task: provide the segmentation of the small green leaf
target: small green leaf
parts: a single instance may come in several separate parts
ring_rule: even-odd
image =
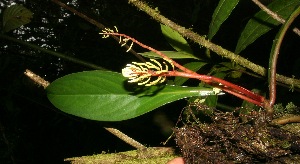
[[[256,14],[255,14],[254,18],[250,19],[246,25],[238,41],[236,48],[235,53],[239,54],[239,53],[261,36],[276,26],[280,24],[279,22],[275,20],[270,16],[263,11],[260,11]],[[272,3],[267,6],[268,8],[279,15],[284,19],[287,19],[290,15],[296,8],[296,7],[300,5],[300,0],[274,0]]]
[[[244,100],[242,103],[241,107],[242,107],[240,112],[245,114],[252,110],[260,110],[258,109],[262,108],[254,104]],[[251,91],[260,95],[264,95],[265,97],[265,95],[264,92],[263,94],[261,90],[257,89],[252,89]]]
[[[195,72],[196,72],[201,68],[207,64],[206,62],[191,62],[189,63],[188,63],[182,66],[184,66],[184,67],[189,69]],[[174,82],[175,85],[180,86],[185,83],[188,79],[189,78],[179,77],[175,77]]]
[[[219,72],[213,73],[212,76],[222,79],[223,79],[229,74],[227,72],[221,71]],[[225,67],[225,69],[226,69],[226,68]]]
[[[246,69],[241,66],[237,64],[230,62],[221,62],[220,65],[222,65],[226,67],[227,68],[228,68],[230,69],[225,71],[230,71],[229,74],[230,77],[233,78],[240,78],[242,74],[242,72]]]
[[[161,25],[161,29],[163,34],[170,45],[176,50],[180,52],[183,52],[189,54],[193,54],[193,52],[188,43],[177,31],[175,31],[169,27],[162,24]]]
[[[164,86],[138,87],[134,84],[129,85],[126,78],[124,78],[121,74],[107,71],[100,71],[92,71],[76,73],[68,75],[56,80],[47,87],[47,95],[52,104],[62,111],[72,115],[88,119],[102,121],[121,121],[139,116],[153,110],[163,105],[186,97],[197,96],[202,96],[214,94],[213,88],[195,87]]]
[[[200,59],[194,56],[195,55],[185,53],[180,51],[181,52],[175,51],[160,51],[164,54],[170,58],[175,59],[183,59],[187,58]],[[139,54],[141,55],[148,58],[162,58],[161,56],[151,51],[148,52],[140,53]]]
[[[3,17],[3,31],[6,32],[13,30],[17,28],[30,22],[33,14],[32,12],[23,6],[21,5],[13,5],[4,10]]]
[[[219,95],[209,95],[211,96],[207,96],[204,102],[204,104],[205,104],[210,107],[216,107],[217,106],[218,96]]]
[[[235,78],[236,79],[241,77],[242,76],[242,72],[240,71],[231,71],[230,73],[230,77],[233,78]]]
[[[218,5],[214,12],[213,17],[212,15],[212,20],[209,27],[208,38],[210,41],[213,37],[217,32],[222,24],[229,16],[233,10],[237,5],[239,1],[240,0],[220,0]]]

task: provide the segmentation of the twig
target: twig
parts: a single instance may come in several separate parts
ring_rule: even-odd
[[[157,21],[166,25],[170,27],[174,30],[180,33],[180,34],[213,51],[219,55],[229,59],[239,64],[240,65],[245,67],[262,76],[266,76],[268,74],[267,73],[266,69],[258,65],[253,63],[246,59],[215,44],[205,39],[205,37],[199,35],[190,30],[178,25],[172,21],[163,16],[157,11],[148,6],[147,4],[139,0],[128,0],[129,3],[137,7],[139,10],[143,11]],[[284,83],[288,85],[300,88],[300,80],[298,79],[290,78],[282,75],[276,74],[277,78],[277,81]]]
[[[50,83],[42,78],[31,71],[27,69],[26,69],[24,73],[26,76],[27,76],[36,83],[44,87],[45,90],[46,88],[46,87],[50,85]]]
[[[146,149],[146,147],[140,143],[136,141],[130,137],[123,133],[117,129],[113,128],[109,128],[105,127],[105,129],[122,140],[128,144],[136,148],[137,149]]]
[[[62,7],[74,13],[80,17],[94,25],[100,29],[104,30],[106,27],[102,24],[91,18],[90,18],[84,14],[69,6],[68,6],[60,1],[56,0],[53,0],[51,1]],[[142,57],[132,49],[130,49],[130,52],[134,55],[140,60],[144,62],[145,62],[145,59]],[[113,37],[113,39],[114,39],[118,42],[119,42],[119,38],[117,37]],[[129,49],[129,46],[128,45],[124,45],[125,48],[128,49]]]
[[[23,41],[6,35],[0,34],[0,38],[1,38],[17,43],[42,52],[52,55],[65,60],[85,66],[93,69],[106,70],[105,68],[101,67],[91,63],[68,56],[64,54],[56,52],[51,50],[45,49],[41,47],[34,44]]]
[[[287,21],[281,17],[281,16],[276,13],[272,11],[263,4],[258,0],[252,0],[256,5],[264,11],[270,16],[274,19],[281,23],[282,24],[283,24]],[[298,28],[294,27],[293,30],[296,34],[300,36],[300,30]]]
[[[291,116],[282,117],[277,119],[272,120],[272,123],[282,125],[290,123],[299,123],[300,121],[300,116],[295,115],[291,115]]]
[[[138,142],[133,139],[120,131],[118,129],[112,128],[106,128],[105,126],[105,129],[114,135],[121,139],[128,144],[129,144],[134,147],[138,149],[142,149],[146,148],[145,146]],[[40,85],[44,87],[45,88],[50,85],[50,83],[39,76],[37,75],[33,72],[27,69],[25,69],[27,70],[23,73],[35,82]],[[1,131],[1,126],[0,129]]]

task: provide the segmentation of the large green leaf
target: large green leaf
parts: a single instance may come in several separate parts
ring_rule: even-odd
[[[239,0],[220,0],[218,5],[213,14],[211,23],[210,23],[208,35],[208,39],[211,40],[215,34],[216,34],[222,24],[229,16],[237,4],[238,4]]]
[[[13,5],[4,10],[3,17],[3,31],[6,32],[17,28],[30,22],[33,14],[32,12],[23,6],[21,5]]]
[[[161,25],[161,29],[163,34],[170,45],[176,50],[180,52],[182,52],[193,55],[193,52],[188,43],[177,31],[175,31],[169,27],[162,24]]]
[[[77,116],[88,119],[102,121],[118,121],[133,118],[139,116],[159,107],[167,103],[187,97],[205,95],[214,94],[213,89],[209,88],[192,87],[166,86],[137,87],[135,84],[129,85],[121,74],[107,71],[89,71],[87,72],[81,72],[68,75],[56,80],[47,87],[47,92],[48,98],[56,107],[64,112]]]
[[[185,53],[180,51],[181,52],[175,51],[160,51],[164,54],[170,58],[175,59],[183,59],[187,58],[200,59],[194,56],[195,55]],[[140,53],[139,54],[141,55],[148,58],[162,58],[161,56],[151,51],[148,52]]]
[[[280,24],[279,22],[275,20],[270,16],[263,11],[260,11],[256,14],[255,14],[254,18],[250,19],[246,25],[238,41],[236,48],[235,53],[239,53],[261,36],[266,33],[274,27]],[[268,6],[269,9],[278,14],[282,17],[282,18],[287,19],[290,15],[300,4],[300,0],[275,0],[269,5]]]

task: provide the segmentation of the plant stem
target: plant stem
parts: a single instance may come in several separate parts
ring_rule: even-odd
[[[147,74],[149,74],[152,76],[178,76],[197,79],[216,87],[221,89],[225,91],[242,99],[263,107],[268,104],[264,97],[259,95],[244,88],[216,77],[205,75],[201,75],[191,70],[190,70],[179,64],[161,52],[151,47],[144,44],[129,36],[125,34],[116,33],[112,32],[106,32],[102,33],[99,34],[101,34],[106,38],[109,36],[113,35],[114,36],[118,36],[126,38],[126,40],[130,40],[135,43],[144,48],[156,53],[157,54],[161,56],[164,60],[168,61],[173,65],[183,71],[183,72],[174,71],[170,71],[166,72],[158,71],[157,72],[149,70]],[[134,69],[130,71],[132,71],[136,73],[136,74],[140,74]]]
[[[274,19],[283,24],[287,21],[281,17],[281,16],[276,13],[272,11],[263,4],[258,0],[252,0],[256,5],[264,11],[270,16]],[[294,29],[293,27],[293,30],[296,34],[300,36],[300,31],[299,29],[295,27]]]
[[[91,18],[90,18],[84,14],[71,7],[68,6],[60,1],[56,0],[53,0],[51,1],[62,7],[74,13],[85,20],[94,25],[100,29],[104,30],[105,29],[107,28],[102,24]],[[137,53],[132,49],[130,47],[130,52],[134,55],[140,60],[144,62],[145,62],[145,60],[142,56]],[[114,39],[118,42],[119,42],[119,38],[114,36],[113,35],[113,39]],[[129,49],[129,46],[128,45],[124,45],[125,48],[128,49]]]
[[[34,49],[40,51],[63,59],[69,61],[94,69],[101,70],[107,70],[104,68],[91,63],[87,62],[71,57],[64,54],[53,51],[46,49],[42,48],[39,46],[23,41],[9,36],[0,34],[0,38],[1,38],[17,43]]]
[[[24,73],[24,74],[32,80],[39,85],[43,86],[44,89],[46,89],[48,85],[49,87],[50,83],[34,73],[28,69],[26,69]]]
[[[188,73],[193,74],[198,74],[193,71],[186,68],[176,62],[161,52],[151,47],[146,45],[131,37],[125,34],[117,33],[101,33],[99,34],[105,35],[116,36],[120,36],[128,39],[142,47],[151,51],[159,55],[163,58],[168,61],[171,61],[172,64],[181,70]]]
[[[294,123],[298,122],[299,124],[300,120],[300,116],[294,115],[290,115],[292,116],[283,117],[276,119],[272,120],[272,123],[282,125],[289,123]]]
[[[269,95],[270,97],[269,104],[271,110],[274,104],[275,104],[276,96],[276,70],[277,62],[281,45],[284,37],[288,29],[291,25],[292,23],[300,13],[300,7],[298,7],[291,15],[289,18],[283,25],[279,31],[278,35],[274,41],[273,48],[272,46],[272,51],[270,55],[269,66]],[[270,111],[268,111],[273,113],[273,110]]]
[[[113,128],[109,128],[105,127],[105,129],[122,140],[128,144],[136,148],[137,149],[146,149],[146,147],[140,143],[136,141],[130,137],[123,133],[117,129]]]
[[[139,0],[128,0],[129,3],[137,7],[139,10],[143,11],[157,21],[170,27],[174,30],[178,32],[182,35],[211,50],[219,55],[229,59],[239,64],[240,65],[245,67],[262,76],[266,76],[268,74],[267,73],[266,69],[258,65],[251,62],[244,58],[225,49],[220,46],[216,45],[209,41],[205,39],[205,37],[199,35],[190,30],[178,25],[172,21],[163,16],[157,11],[148,6],[147,4]],[[277,78],[277,81],[281,82],[294,87],[300,88],[300,80],[283,76],[283,75],[276,74]]]
[[[191,78],[198,79],[207,83],[224,91],[240,98],[247,101],[252,103],[256,105],[264,107],[265,101],[266,101],[264,97],[246,89],[242,87],[226,81],[222,79],[220,79],[216,77],[204,75],[195,74],[191,74],[183,72],[174,71],[170,71],[168,72],[162,73],[158,75],[153,74],[155,75],[153,76],[177,76]]]

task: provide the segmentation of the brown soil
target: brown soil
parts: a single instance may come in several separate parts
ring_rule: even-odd
[[[182,126],[174,129],[175,135],[175,139],[184,159],[186,164],[221,163],[223,164],[230,163],[300,163],[300,157],[298,154],[300,150],[300,137],[277,126],[270,124],[264,111],[254,111],[248,110],[247,114],[241,114],[237,111],[235,112],[224,112],[196,103],[186,107],[181,117],[185,116],[185,119],[181,118],[180,122]]]

